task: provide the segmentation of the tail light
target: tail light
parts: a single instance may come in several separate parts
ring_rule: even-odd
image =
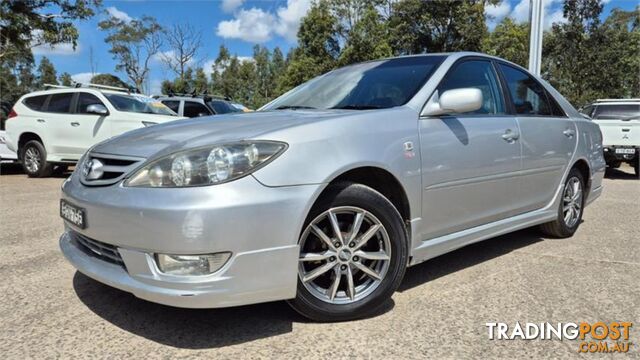
[[[18,116],[17,112],[12,108],[7,117],[7,119],[10,119]]]

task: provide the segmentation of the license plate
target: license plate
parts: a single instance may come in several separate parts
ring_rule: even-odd
[[[617,148],[615,151],[616,154],[635,154],[635,149],[633,148]]]
[[[60,216],[67,221],[76,226],[82,229],[86,228],[86,217],[85,210],[69,203],[64,200],[60,200]]]

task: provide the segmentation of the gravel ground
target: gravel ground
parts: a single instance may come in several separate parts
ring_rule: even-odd
[[[300,317],[283,302],[216,310],[192,310],[173,308],[147,302],[94,281],[75,271],[64,259],[58,248],[58,238],[63,228],[58,215],[59,188],[63,178],[27,179],[16,166],[2,164],[0,180],[0,316],[0,353],[5,358],[120,358],[127,357],[168,358],[204,357],[213,358],[327,358],[331,357],[444,358],[584,357],[601,358],[602,354],[578,354],[578,341],[489,340],[485,322],[561,322],[632,321],[631,348],[626,357],[640,357],[640,181],[632,177],[630,167],[607,173],[604,195],[586,210],[581,228],[573,238],[558,240],[544,238],[533,228],[476,244],[410,268],[399,290],[381,314],[365,320],[332,324],[311,323]]]

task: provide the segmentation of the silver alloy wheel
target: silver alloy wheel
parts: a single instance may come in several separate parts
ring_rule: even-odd
[[[372,213],[357,207],[342,206],[329,209],[318,216],[307,226],[301,238],[300,245],[301,253],[299,259],[299,279],[308,291],[318,299],[333,304],[348,304],[364,298],[373,292],[380,284],[388,271],[391,257],[391,242],[384,226]]]
[[[576,225],[580,217],[580,214],[582,210],[582,202],[583,194],[581,182],[577,177],[572,177],[567,182],[565,186],[563,198],[563,212],[565,225],[570,228]]]
[[[34,147],[29,147],[25,152],[24,163],[25,161],[25,167],[30,171],[28,172],[34,173],[38,171],[40,167],[40,153],[38,149]]]

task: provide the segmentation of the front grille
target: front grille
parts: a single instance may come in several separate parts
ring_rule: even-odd
[[[105,261],[119,265],[124,266],[124,263],[120,255],[116,246],[100,242],[96,240],[89,238],[78,233],[74,233],[74,237],[80,247],[88,254],[99,258]]]
[[[86,155],[79,169],[81,182],[85,185],[92,186],[104,186],[114,184],[122,180],[125,176],[138,167],[145,159],[140,158],[96,153],[93,152]],[[93,171],[100,175],[96,177],[92,177]],[[97,164],[99,166],[93,166]]]

